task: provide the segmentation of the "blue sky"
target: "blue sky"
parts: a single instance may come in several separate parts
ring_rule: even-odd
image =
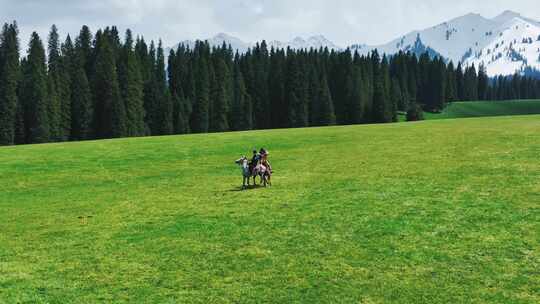
[[[320,0],[140,0],[0,0],[0,13],[1,21],[18,20],[21,32],[21,40],[24,45],[32,31],[36,30],[44,37],[53,23],[59,27],[62,34],[77,33],[83,23],[94,29],[110,25],[117,25],[122,31],[129,27],[137,34],[143,34],[148,40],[162,38],[165,45],[173,45],[179,41],[186,39],[208,38],[221,31],[238,37],[246,41],[267,40],[290,40],[296,36],[304,36],[322,34],[339,45],[343,46],[355,43],[380,44],[413,30],[426,28],[458,16],[473,12],[491,18],[505,10],[512,10],[534,19],[540,20],[540,6],[536,0],[454,0],[450,1],[426,0],[390,0],[386,1],[344,0],[324,1]]]

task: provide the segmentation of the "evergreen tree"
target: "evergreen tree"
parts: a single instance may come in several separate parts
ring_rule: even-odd
[[[349,124],[358,124],[362,123],[365,119],[366,103],[367,96],[366,89],[366,83],[359,67],[355,67],[350,78],[349,97],[348,109],[349,115]]]
[[[90,85],[83,66],[78,64],[74,64],[72,74],[71,90],[72,92],[71,96],[72,108],[72,139],[77,140],[87,140],[92,138],[94,134],[93,130],[94,112],[94,108],[91,93]]]
[[[208,46],[201,42],[199,42],[197,47],[199,53],[196,62],[196,66],[194,75],[195,79],[195,103],[193,109],[193,113],[191,121],[191,129],[197,133],[206,133],[209,129],[209,121],[210,85],[210,81],[207,58],[204,53],[204,48]]]
[[[305,77],[306,74],[303,68],[301,60],[301,52],[290,59],[289,66],[288,83],[289,85],[287,90],[289,93],[288,101],[289,105],[288,118],[289,116],[289,125],[292,127],[304,127],[308,126],[308,118],[307,85],[307,81]]]
[[[489,83],[488,85],[489,78],[487,75],[486,70],[484,65],[483,64],[479,66],[478,77],[478,99],[481,100],[486,100],[488,96],[486,95],[488,95]]]
[[[121,95],[125,105],[126,113],[126,136],[141,136],[145,135],[145,130],[144,115],[145,117],[144,107],[143,82],[139,62],[134,51],[134,43],[131,31],[128,29],[126,32],[125,42],[120,52],[118,67],[118,78]]]
[[[328,126],[336,124],[336,117],[334,109],[334,106],[327,79],[325,73],[322,73],[320,82],[321,86],[320,87],[320,91],[318,99],[318,114],[315,123],[320,126]]]
[[[392,121],[397,123],[398,119],[397,113],[398,105],[400,104],[403,97],[402,96],[401,88],[399,82],[397,78],[393,78],[391,81],[390,97],[392,110]]]
[[[212,119],[213,129],[214,132],[223,132],[229,130],[228,117],[229,106],[232,102],[229,99],[230,95],[228,91],[230,87],[228,83],[229,79],[230,79],[229,74],[228,67],[222,59],[218,57],[216,68],[216,76],[217,90],[215,93]]]
[[[285,66],[286,61],[285,56],[285,52],[282,50],[276,50],[272,49],[270,53],[270,66],[269,89],[270,99],[272,103],[270,110],[269,116],[272,123],[272,127],[277,128],[286,127],[288,124],[287,108],[288,108],[286,97]],[[239,62],[238,58],[235,62]]]
[[[47,88],[47,73],[45,51],[42,41],[35,31],[31,37],[26,64],[24,67],[23,96],[25,108],[25,122],[27,138],[26,143],[44,143],[50,140],[49,112]]]
[[[71,80],[72,72],[73,60],[75,60],[75,52],[73,44],[69,35],[68,35],[61,47],[61,58],[58,65],[58,74],[56,82],[57,93],[60,101],[59,130],[60,140],[66,141],[72,138],[72,92],[71,88],[72,84],[72,78]]]
[[[0,145],[10,145],[14,144],[15,136],[15,130],[17,113],[22,111],[17,94],[17,90],[20,74],[19,55],[18,32],[17,24],[4,24],[0,38]],[[21,126],[19,122],[19,127]]]
[[[78,51],[78,59],[82,65],[85,71],[87,79],[92,79],[92,74],[94,67],[93,57],[92,42],[92,34],[88,26],[83,26],[80,32],[78,37],[77,37],[75,45]]]
[[[391,122],[394,115],[392,111],[394,107],[391,105],[389,93],[389,72],[388,68],[387,59],[384,55],[379,67],[378,67],[374,73],[374,82],[373,107],[373,118],[374,122],[382,123]],[[372,62],[377,65],[378,61],[378,55],[375,51],[372,55],[373,57]]]
[[[308,89],[309,99],[309,125],[312,126],[317,125],[317,119],[320,114],[320,102],[321,86],[319,74],[313,64],[310,69]]]
[[[159,41],[157,52],[156,63],[154,72],[155,74],[155,81],[157,102],[156,113],[154,114],[157,120],[155,124],[157,127],[155,134],[162,135],[166,135],[173,134],[174,129],[173,124],[173,104],[170,93],[168,89],[165,70],[164,52],[161,41]]]
[[[429,84],[432,92],[432,94],[428,103],[430,110],[438,111],[442,111],[444,109],[446,102],[446,90],[447,78],[446,80],[447,73],[445,64],[442,58],[439,57],[433,61],[431,69],[431,75]]]
[[[115,56],[114,51],[110,44],[110,40],[98,31],[96,43],[96,50],[95,73],[93,83],[95,114],[94,127],[97,138],[110,138],[126,136],[126,113],[125,106],[121,98],[116,67]]]
[[[447,102],[452,102],[456,100],[457,98],[456,75],[456,74],[454,66],[451,60],[447,67],[446,82],[446,94],[445,92]]]
[[[147,128],[147,133],[151,135],[155,135],[159,133],[159,119],[158,115],[160,98],[158,90],[156,75],[156,50],[154,42],[151,41],[149,50],[141,50],[141,57],[140,61],[142,66],[144,85],[144,92],[143,90],[144,97],[145,121]],[[144,43],[141,47],[145,47]]]
[[[463,81],[464,83],[464,92],[463,90],[464,96],[464,100],[469,101],[474,101],[478,100],[478,82],[476,70],[474,65],[471,66],[466,68]]]
[[[48,115],[50,139],[53,141],[60,141],[68,139],[68,134],[63,134],[63,131],[61,127],[61,102],[58,90],[61,82],[65,79],[61,78],[62,69],[61,71],[61,61],[59,35],[56,26],[53,25],[49,34],[48,45],[48,76],[47,80],[48,94]]]
[[[461,101],[465,100],[465,91],[464,93],[465,88],[464,79],[464,75],[461,62],[460,62],[457,67],[455,75],[456,75],[456,96],[457,100]]]
[[[232,104],[232,111],[231,129],[235,131],[246,130],[252,129],[252,108],[250,96],[247,93],[246,87],[244,81],[242,73],[238,65],[235,65],[234,76],[234,98]]]
[[[256,89],[252,91],[252,100],[255,111],[254,112],[254,119],[257,129],[265,129],[271,127],[270,120],[270,105],[268,83],[268,74],[269,62],[267,46],[266,42],[263,40],[261,44],[257,44],[253,51],[252,63],[254,80],[253,78],[253,84]]]

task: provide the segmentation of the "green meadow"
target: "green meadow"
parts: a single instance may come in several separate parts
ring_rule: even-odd
[[[498,116],[519,115],[540,114],[540,100],[512,100],[508,101],[485,101],[463,102],[455,102],[451,103],[440,113],[425,113],[425,118],[429,120],[434,119],[462,118],[475,117]]]
[[[540,303],[540,115],[437,120],[414,123],[281,130],[110,140],[0,148],[0,303]],[[233,162],[254,148],[267,147],[275,173],[272,187],[241,190],[241,171]]]

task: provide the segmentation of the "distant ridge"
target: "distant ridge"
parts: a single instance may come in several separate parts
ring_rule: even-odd
[[[387,44],[372,46],[358,44],[350,47],[365,55],[376,48],[380,53],[393,54],[401,51],[414,50],[418,39],[427,47],[448,60],[452,60],[454,63],[461,62],[465,65],[474,65],[478,68],[482,64],[490,76],[509,75],[516,73],[523,73],[528,69],[540,69],[540,23],[515,12],[508,10],[493,18],[489,19],[477,14],[471,13],[420,31],[414,31],[393,40]]]
[[[526,74],[540,69],[540,22],[523,16],[519,13],[508,10],[493,18],[486,18],[479,14],[471,13],[458,17],[423,30],[413,31],[382,45],[370,45],[359,43],[353,44],[347,47],[362,54],[367,54],[376,49],[382,54],[391,55],[401,51],[414,53],[418,55],[427,52],[432,56],[441,56],[447,61],[460,62],[464,65],[469,66],[474,64],[477,68],[484,65],[488,76],[509,75],[516,73]],[[268,48],[317,49],[326,47],[331,50],[341,50],[345,48],[337,45],[322,35],[316,35],[305,38],[297,37],[289,41],[267,41]],[[206,39],[211,46],[229,45],[235,50],[242,53],[255,46],[257,42],[246,42],[241,39],[225,33],[220,33],[210,38]],[[179,43],[193,48],[196,42],[192,40],[186,40]]]

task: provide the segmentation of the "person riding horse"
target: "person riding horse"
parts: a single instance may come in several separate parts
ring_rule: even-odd
[[[253,155],[250,163],[249,164],[249,168],[251,172],[258,166],[261,159],[261,157],[256,150],[253,150]]]
[[[257,166],[261,165],[265,167],[265,169],[268,169],[268,171],[271,175],[271,167],[268,158],[269,153],[263,148],[261,148],[258,153],[257,150],[253,150],[253,155],[250,164],[250,171],[253,171]]]
[[[271,175],[272,169],[271,171],[271,166],[268,160],[268,155],[269,155],[268,151],[267,151],[263,148],[261,148],[259,152],[260,157],[260,161],[263,166],[265,166],[269,171]]]
[[[254,185],[256,185],[256,177],[259,176],[264,187],[271,184],[271,177],[272,173],[270,165],[268,161],[268,152],[262,147],[258,153],[257,150],[253,150],[253,155],[250,161],[246,156],[244,156],[234,162],[242,167],[243,183],[242,189],[246,189],[246,181],[248,187],[250,183],[250,178],[253,178]]]

